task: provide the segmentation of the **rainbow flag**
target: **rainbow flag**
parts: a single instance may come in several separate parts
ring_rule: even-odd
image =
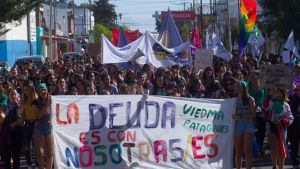
[[[241,0],[240,3],[240,54],[241,56],[244,52],[244,49],[247,43],[250,36],[250,35],[254,29],[256,20],[256,11],[257,5],[255,1],[256,0]]]
[[[275,124],[277,131],[279,146],[280,152],[282,156],[286,159],[288,156],[288,145],[286,141],[286,136],[287,126],[285,126],[281,124]]]

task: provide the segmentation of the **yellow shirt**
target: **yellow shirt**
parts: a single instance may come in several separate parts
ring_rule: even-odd
[[[32,104],[31,106],[32,101],[27,101],[24,106],[24,120],[35,120],[35,114],[33,113]]]

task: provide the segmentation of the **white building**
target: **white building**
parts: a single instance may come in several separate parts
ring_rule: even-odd
[[[57,5],[58,6],[53,6],[52,11],[52,30],[56,29],[56,35],[61,36],[65,36],[65,37],[69,36],[68,27],[68,12],[69,12],[73,9],[63,8],[61,6]],[[50,27],[50,6],[46,4],[42,4],[43,10],[43,16],[45,20],[46,27],[49,29]]]
[[[7,62],[9,66],[12,66],[15,60],[19,57],[29,55],[35,55],[37,52],[37,45],[36,41],[37,41],[36,35],[37,37],[36,20],[35,12],[33,9],[32,13],[31,11],[28,18],[28,16],[24,16],[20,21],[21,22],[14,22],[5,24],[5,29],[10,31],[5,34],[0,36],[0,61],[3,62]]]
[[[86,8],[76,8],[75,11],[75,34],[78,35],[88,35],[91,30],[93,29],[94,25],[94,19],[93,12],[90,10]]]

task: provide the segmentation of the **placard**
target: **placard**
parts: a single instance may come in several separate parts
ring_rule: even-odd
[[[293,85],[292,76],[293,78],[293,69],[291,66],[285,65],[263,65],[259,67],[261,72],[260,75],[260,79],[261,83],[265,85],[266,88],[277,88],[292,89]]]
[[[207,67],[208,67],[212,66],[213,62],[213,57],[214,53],[213,50],[209,49],[196,49],[194,64],[194,67],[197,71],[201,69],[202,70],[203,70]]]

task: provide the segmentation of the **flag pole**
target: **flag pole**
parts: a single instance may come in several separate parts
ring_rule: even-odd
[[[232,51],[232,46],[231,31],[231,26],[230,15],[229,0],[227,0],[227,12],[228,26],[228,48],[231,53]]]
[[[49,44],[50,52],[49,51],[50,57],[50,62],[52,62],[52,6],[53,8],[52,0],[50,0],[50,22],[49,37],[49,42],[50,40]]]

